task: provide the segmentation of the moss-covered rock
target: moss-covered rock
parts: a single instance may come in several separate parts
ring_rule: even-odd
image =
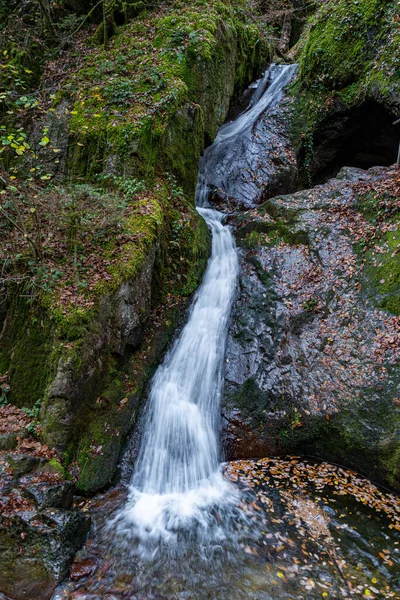
[[[8,372],[12,387],[11,399],[21,407],[32,407],[36,401],[43,398],[45,390],[56,370],[58,354],[50,319],[47,314],[40,307],[34,306],[21,296],[18,289],[12,288],[9,292],[10,302],[0,337],[1,342],[0,357],[0,373]]]
[[[42,435],[46,443],[57,448],[64,457],[64,466],[78,460],[74,474],[78,477],[78,487],[86,492],[103,487],[111,481],[124,439],[137,414],[141,392],[173,329],[176,317],[165,315],[168,325],[155,333],[154,352],[141,352],[141,344],[149,344],[149,338],[144,336],[150,314],[161,304],[182,303],[197,288],[209,251],[209,235],[205,224],[175,180],[157,182],[152,192],[145,190],[139,197],[134,196],[119,224],[116,237],[109,239],[102,252],[107,270],[90,282],[84,294],[65,296],[65,280],[59,280],[50,288],[42,291],[33,303],[21,298],[18,289],[9,288],[10,301],[1,336],[0,364],[2,373],[8,371],[11,389],[9,398],[20,406],[32,406],[41,399],[40,421],[43,427]],[[129,356],[135,361],[135,352],[139,352],[138,365],[129,367]]]
[[[334,161],[334,167],[325,174],[331,175],[345,164],[364,168],[378,164],[390,165],[395,161],[397,144],[392,124],[400,109],[400,66],[398,56],[400,37],[396,4],[383,0],[334,0],[328,3],[323,3],[307,25],[297,46],[297,58],[300,64],[299,77],[291,92],[295,99],[292,122],[292,137],[299,151],[300,163],[304,174],[303,184],[308,185],[325,176],[324,168]],[[364,158],[356,157],[364,153]]]
[[[207,140],[213,139],[227,112],[233,91],[248,83],[268,56],[268,45],[261,39],[259,27],[249,19],[242,3],[205,2],[199,1],[194,4],[179,2],[124,26],[111,41],[109,50],[97,50],[88,56],[83,68],[66,83],[65,89],[69,91],[74,104],[71,111],[68,170],[71,179],[90,179],[100,171],[124,173],[152,181],[154,176],[166,170],[174,174],[186,192],[192,193],[195,185],[198,160]]]
[[[138,412],[141,393],[180,315],[171,305],[182,306],[198,284],[209,250],[209,236],[205,224],[192,206],[200,154],[226,116],[233,92],[248,83],[268,56],[268,47],[255,20],[249,16],[244,1],[205,3],[200,0],[192,5],[180,1],[147,13],[117,29],[107,49],[93,48],[85,57],[82,68],[65,82],[62,93],[56,94],[49,127],[57,147],[57,164],[66,169],[69,180],[93,182],[81,192],[103,200],[93,186],[95,176],[100,175],[103,182],[115,176],[125,182],[125,211],[119,218],[117,235],[109,237],[101,249],[101,277],[94,277],[86,260],[84,288],[76,275],[47,280],[33,306],[19,298],[18,290],[9,289],[9,306],[1,336],[0,371],[9,371],[12,401],[20,406],[33,405],[39,398],[42,402],[40,417],[45,442],[56,447],[77,479],[78,488],[88,493],[106,486],[112,480],[122,443]],[[168,324],[146,330],[150,314],[155,309]],[[70,218],[68,201],[60,208],[61,221]],[[140,182],[140,192],[129,190],[126,182]],[[62,194],[73,199],[79,191],[68,188]],[[65,272],[64,256],[57,258],[59,272]],[[51,164],[53,146],[49,143],[47,163]],[[65,132],[68,136],[68,149],[65,153]],[[90,244],[101,247],[98,237]]]
[[[22,600],[26,598],[34,598],[38,600],[49,600],[56,586],[67,573],[70,563],[75,552],[84,542],[89,526],[89,521],[83,513],[71,510],[49,509],[38,512],[32,506],[20,500],[20,505],[25,509],[13,514],[3,513],[0,519],[0,544],[2,552],[2,559],[0,569],[0,586],[2,591],[15,600]]]
[[[367,0],[355,1],[335,0],[337,1],[324,4],[313,19],[310,28],[307,32],[307,40],[302,51],[300,62],[300,76],[305,85],[312,86],[318,83],[329,89],[342,89],[356,81],[366,74],[370,62],[375,58],[377,50],[382,43],[382,29],[386,29],[385,17],[388,4],[387,0]]]

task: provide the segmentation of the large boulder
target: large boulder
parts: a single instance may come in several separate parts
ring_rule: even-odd
[[[313,189],[275,198],[237,218],[239,226],[236,234],[240,248],[241,269],[239,293],[233,311],[228,343],[223,409],[225,420],[224,437],[228,459],[301,451],[344,463],[379,481],[400,488],[400,415],[399,326],[398,217],[394,217],[397,204],[397,171],[376,168],[369,171],[343,169],[337,178]],[[386,189],[385,201],[380,197],[380,189]]]

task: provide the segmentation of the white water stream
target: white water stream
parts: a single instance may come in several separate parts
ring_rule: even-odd
[[[196,198],[199,213],[206,221],[212,233],[212,253],[202,284],[196,294],[188,322],[154,377],[146,411],[143,437],[130,489],[130,496],[126,505],[113,522],[121,532],[133,531],[141,549],[159,542],[174,542],[182,530],[196,531],[196,535],[211,541],[225,538],[223,528],[213,513],[214,509],[224,512],[224,507],[237,506],[239,502],[239,492],[221,475],[218,433],[225,347],[231,306],[234,296],[238,272],[238,261],[235,243],[229,228],[222,224],[223,215],[214,210],[204,207],[207,201],[207,181],[203,174],[199,178]],[[261,80],[248,110],[234,122],[223,127],[213,144],[238,137],[250,127],[271,104],[276,104],[288,77],[283,70],[265,91],[269,74]]]
[[[238,270],[236,247],[230,230],[221,223],[223,215],[211,209],[199,208],[199,212],[205,219],[212,232],[212,253],[204,279],[195,297],[189,321],[154,377],[149,399],[144,432],[135,471],[131,485],[131,496],[124,510],[124,518],[135,525],[139,538],[170,539],[175,536],[177,530],[187,527],[193,519],[206,526],[206,515],[201,514],[203,509],[219,503],[230,490],[234,497],[235,493],[220,473],[218,433],[219,407],[222,382],[222,372],[229,315],[234,294]]]

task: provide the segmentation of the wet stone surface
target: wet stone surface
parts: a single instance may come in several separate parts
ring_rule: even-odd
[[[74,485],[71,481],[64,481],[53,465],[41,457],[18,454],[13,455],[16,459],[18,466],[27,464],[31,467],[28,474],[20,476],[21,469],[15,469],[15,461],[11,461],[9,454],[1,454],[0,459],[0,549],[1,553],[0,576],[0,589],[12,600],[48,600],[59,582],[65,577],[76,550],[85,542],[90,523],[89,517],[80,511],[72,508]],[[31,470],[39,465],[39,469]]]
[[[289,117],[293,100],[285,95],[283,88],[294,78],[296,71],[295,65],[272,65],[265,74],[254,94],[249,108],[233,122],[222,126],[215,141],[205,152],[200,164],[198,189],[205,184],[213,202],[221,202],[223,206],[249,207],[279,193],[287,193],[296,189],[297,179],[297,169],[296,152],[292,145],[288,127]],[[265,94],[266,90],[273,92],[269,95]]]
[[[241,267],[238,296],[233,308],[226,355],[224,397],[223,402],[225,451],[229,459],[255,457],[294,451],[300,451],[343,462],[396,487],[400,485],[400,464],[397,457],[400,450],[400,411],[395,399],[399,397],[400,375],[398,367],[400,343],[400,318],[378,308],[379,298],[374,298],[363,270],[365,260],[356,251],[371,226],[356,207],[358,183],[367,184],[386,176],[389,170],[375,167],[368,172],[357,169],[343,169],[338,177],[322,186],[269,200],[259,207],[230,219],[236,231]],[[397,223],[383,223],[382,229],[397,231]],[[372,244],[383,245],[377,232]]]

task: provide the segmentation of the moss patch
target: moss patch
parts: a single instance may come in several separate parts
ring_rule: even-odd
[[[386,0],[334,0],[336,1],[324,4],[312,20],[312,25],[307,37],[307,41],[303,49],[300,61],[300,76],[305,85],[309,86],[318,82],[330,89],[343,88],[351,84],[365,73],[369,62],[374,56],[382,22],[387,4]]]
[[[301,178],[303,184],[310,187],[315,163],[314,142],[315,134],[321,122],[338,115],[344,116],[350,109],[370,100],[383,106],[396,117],[400,106],[400,61],[398,51],[400,40],[400,29],[396,16],[398,9],[395,4],[384,0],[332,0],[323,4],[311,19],[298,45],[297,58],[300,64],[298,80],[288,88],[294,99],[291,122],[291,133],[294,145],[298,147],[302,173]]]
[[[379,242],[378,250],[375,249],[367,251],[364,257],[366,261],[364,269],[364,274],[366,279],[365,286],[366,294],[373,299],[376,304],[381,308],[396,315],[400,315],[400,259],[399,255],[400,241],[400,232],[398,223],[393,225],[393,229],[385,232]]]
[[[204,146],[204,132],[212,138],[225,115],[234,86],[243,86],[267,57],[269,47],[261,41],[260,28],[248,16],[244,3],[205,2],[199,0],[193,4],[178,2],[124,26],[112,40],[108,51],[98,49],[89,55],[83,68],[66,83],[65,87],[75,101],[71,112],[69,166],[71,177],[89,179],[104,168],[128,172],[151,181],[157,171],[167,168],[176,174],[186,190],[194,186],[193,169]],[[187,137],[181,135],[187,129]]]
[[[0,349],[0,373],[8,372],[11,385],[9,399],[18,406],[30,407],[34,405],[36,401],[42,399],[46,388],[55,372],[59,352],[52,328],[45,312],[31,305],[14,290],[15,296],[10,292],[11,301],[1,338]]]

